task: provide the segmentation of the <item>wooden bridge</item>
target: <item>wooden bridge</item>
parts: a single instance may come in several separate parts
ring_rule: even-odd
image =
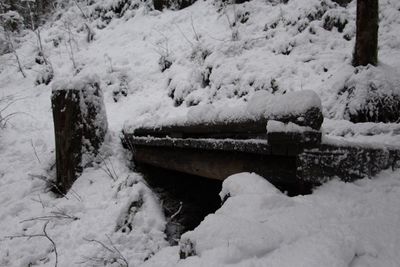
[[[168,125],[156,128],[137,128],[133,130],[124,130],[122,136],[123,145],[132,151],[135,164],[141,166],[153,166],[213,179],[223,180],[232,174],[240,172],[255,172],[264,177],[279,188],[294,194],[308,192],[310,188],[334,177],[347,181],[372,176],[384,169],[400,167],[400,151],[382,146],[378,148],[361,146],[354,143],[339,144],[326,141],[320,130],[323,118],[321,110],[316,107],[311,107],[297,114],[269,117],[262,117],[256,120],[248,120],[205,123]],[[305,130],[299,131],[275,130],[267,131],[266,126],[272,119],[287,124],[291,122],[302,125]]]

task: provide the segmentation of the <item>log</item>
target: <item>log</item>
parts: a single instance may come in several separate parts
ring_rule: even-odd
[[[97,76],[87,76],[67,81],[59,81],[54,84],[51,98],[54,124],[55,137],[56,159],[57,179],[56,177],[57,190],[64,194],[66,193],[80,174],[85,166],[89,165],[97,154],[100,147],[104,139],[107,129],[107,122],[102,92],[100,88]]]
[[[247,139],[262,138],[266,139],[266,126],[269,120],[274,120],[286,123],[293,123],[300,126],[308,127],[314,130],[318,131],[322,125],[323,119],[322,109],[319,97],[314,92],[308,91],[300,91],[278,96],[271,96],[265,99],[261,98],[259,102],[266,103],[260,107],[261,114],[253,114],[250,116],[234,120],[224,120],[193,122],[192,121],[154,127],[142,127],[131,129],[129,126],[124,129],[124,134],[132,134],[136,136],[142,136],[184,138],[218,138]]]

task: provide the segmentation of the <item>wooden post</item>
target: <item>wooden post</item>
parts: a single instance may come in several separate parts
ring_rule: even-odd
[[[52,105],[55,135],[56,158],[57,178],[57,190],[65,194],[82,171],[84,167],[88,165],[97,153],[104,139],[107,129],[107,123],[102,93],[97,78],[86,78],[57,84],[53,87],[52,98]]]
[[[354,53],[353,58],[353,66],[364,66],[370,64],[377,65],[378,61],[378,38],[379,16],[379,5],[378,0],[357,0],[357,4],[356,37],[356,41]]]

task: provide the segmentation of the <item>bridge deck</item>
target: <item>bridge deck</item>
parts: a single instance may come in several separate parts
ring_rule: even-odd
[[[145,164],[178,171],[213,179],[223,180],[230,175],[239,172],[255,172],[263,176],[277,186],[284,189],[295,188],[302,190],[306,185],[319,184],[333,177],[338,177],[345,181],[351,181],[360,178],[373,176],[383,169],[400,167],[400,150],[385,148],[375,148],[352,145],[325,144],[320,142],[321,138],[320,133],[304,133],[300,135],[291,133],[276,133],[269,135],[270,139],[233,139],[195,138],[146,137],[124,132],[122,137],[125,147],[133,151],[133,158],[137,164]],[[306,138],[308,142],[304,141],[307,136],[312,138]]]

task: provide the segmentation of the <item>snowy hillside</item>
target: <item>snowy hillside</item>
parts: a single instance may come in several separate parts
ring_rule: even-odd
[[[197,229],[184,235],[179,246],[169,247],[164,234],[166,222],[159,200],[139,174],[132,171],[129,153],[120,145],[120,134],[123,127],[154,126],[179,121],[193,121],[233,119],[249,115],[248,110],[257,99],[304,90],[314,91],[321,99],[325,119],[323,131],[336,141],[343,139],[400,146],[399,123],[355,126],[347,120],[353,111],[368,104],[363,90],[371,81],[390,96],[400,96],[400,2],[396,0],[380,0],[379,66],[356,69],[350,65],[355,39],[356,2],[344,8],[329,0],[311,0],[267,1],[255,0],[235,5],[210,0],[198,1],[185,9],[157,11],[146,1],[102,1],[84,1],[78,6],[73,2],[60,6],[41,29],[44,51],[54,70],[54,79],[48,84],[36,84],[48,74],[46,67],[35,62],[38,51],[35,34],[27,30],[20,33],[15,40],[16,49],[27,77],[23,78],[16,65],[15,56],[11,53],[0,55],[0,266],[153,266],[400,266],[400,171],[385,171],[373,179],[365,179],[352,183],[333,181],[318,188],[310,195],[290,198],[278,191],[266,181],[254,174],[240,174],[225,180],[223,193],[231,196],[216,213],[209,215]],[[102,161],[85,170],[67,195],[60,198],[48,190],[55,177],[54,133],[50,99],[52,86],[61,81],[92,74],[99,75],[104,96],[109,128],[105,143],[101,150]],[[87,42],[85,23],[94,31],[93,42]],[[345,88],[353,87],[354,98],[342,92]],[[179,260],[179,254],[184,252],[194,256]],[[369,137],[378,133],[378,139]]]

